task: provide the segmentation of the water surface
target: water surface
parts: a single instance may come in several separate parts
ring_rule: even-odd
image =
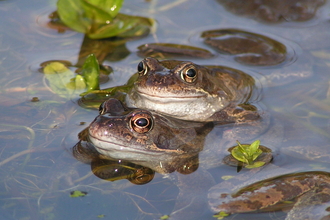
[[[1,113],[0,135],[1,141],[0,168],[0,206],[2,218],[7,219],[98,219],[104,215],[104,219],[156,219],[172,213],[179,191],[175,177],[157,174],[151,183],[140,186],[134,185],[125,180],[113,182],[103,181],[91,174],[90,165],[76,161],[67,150],[77,142],[77,133],[87,126],[99,112],[95,110],[84,109],[77,104],[78,96],[70,99],[62,98],[50,91],[45,82],[44,76],[39,71],[39,64],[48,60],[67,60],[75,64],[84,38],[83,34],[68,31],[61,33],[47,27],[48,14],[55,10],[55,1],[30,1],[6,0],[0,2],[1,23],[0,44],[0,98]],[[262,75],[277,71],[281,73],[298,73],[302,71],[309,71],[314,75],[302,79],[296,78],[287,84],[286,79],[281,79],[279,85],[274,86],[264,83],[262,94],[262,103],[281,126],[284,136],[259,137],[264,145],[269,146],[276,152],[273,163],[292,172],[298,169],[302,171],[311,170],[329,171],[330,125],[329,117],[330,105],[330,84],[329,67],[330,63],[329,20],[329,2],[320,8],[313,19],[305,22],[264,23],[252,19],[231,14],[215,1],[182,0],[178,1],[158,1],[126,0],[122,13],[152,17],[158,21],[157,30],[145,38],[127,43],[127,47],[131,52],[127,57],[119,61],[107,61],[103,63],[112,66],[115,71],[108,83],[102,85],[102,88],[123,84],[134,72],[141,58],[136,55],[137,47],[142,44],[155,42],[189,44],[206,48],[199,36],[202,31],[220,28],[235,28],[266,35],[282,42],[290,49],[290,59],[278,66],[264,67],[244,66],[228,56],[219,54],[212,59],[189,59],[199,64],[225,65]],[[209,170],[216,182],[220,182],[223,175],[236,175],[236,169],[222,165]],[[210,148],[219,142],[217,135],[219,128],[215,128],[207,138],[204,149]],[[284,213],[271,212],[253,215],[257,219],[268,218],[283,219]],[[74,190],[79,190],[88,192],[86,197],[70,198],[70,192]],[[206,207],[200,219],[213,219],[212,214]],[[308,153],[300,155],[290,150],[302,146]],[[248,219],[252,216],[234,215],[228,219]],[[31,102],[32,97],[38,97],[40,102]],[[200,157],[204,159],[210,154],[202,153]],[[308,70],[300,68],[307,63]],[[236,140],[231,140],[227,145],[234,144]],[[196,174],[193,178],[204,178]],[[202,188],[202,192],[206,194],[207,189]],[[312,156],[321,151],[321,155]]]

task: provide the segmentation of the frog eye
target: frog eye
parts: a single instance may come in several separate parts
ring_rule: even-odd
[[[139,75],[145,75],[148,71],[148,66],[144,63],[146,62],[142,61],[138,64],[137,68]]]
[[[152,129],[153,125],[153,120],[151,116],[149,114],[145,113],[137,113],[131,118],[130,123],[131,126],[133,130],[139,133],[144,133],[148,132]]]
[[[100,115],[104,114],[106,110],[105,106],[105,102],[103,102],[99,107],[99,113]]]
[[[184,80],[186,82],[190,83],[194,82],[197,78],[197,73],[195,69],[193,68],[188,68],[190,69],[186,69],[181,72],[181,76],[182,80]]]

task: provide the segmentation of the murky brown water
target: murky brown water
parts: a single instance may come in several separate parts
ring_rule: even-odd
[[[0,109],[0,136],[1,140],[0,155],[0,210],[3,219],[97,219],[105,215],[104,219],[158,219],[163,215],[171,215],[175,206],[175,202],[187,197],[177,197],[179,192],[175,175],[167,175],[167,179],[158,173],[150,184],[139,186],[134,185],[125,180],[110,182],[100,180],[91,173],[89,165],[77,161],[67,152],[77,141],[77,133],[89,124],[99,112],[93,110],[83,109],[77,103],[78,96],[69,100],[52,93],[45,84],[44,76],[38,71],[40,63],[49,60],[68,60],[75,64],[84,35],[70,31],[60,33],[46,27],[48,14],[55,10],[55,1],[14,1],[5,0],[0,2],[0,75]],[[220,54],[210,59],[188,59],[202,65],[225,65],[251,73],[265,75],[277,72],[277,74],[294,73],[288,78],[273,79],[277,86],[263,81],[262,102],[273,117],[273,127],[280,126],[272,135],[258,137],[264,145],[272,148],[275,153],[273,164],[285,169],[277,174],[311,170],[328,171],[330,155],[330,79],[329,2],[320,8],[311,20],[303,22],[265,23],[248,18],[236,16],[227,11],[216,1],[209,0],[202,3],[197,0],[157,1],[127,0],[121,12],[134,15],[149,16],[158,20],[157,31],[142,39],[129,42],[125,45],[131,53],[124,59],[116,62],[105,60],[105,64],[112,66],[115,71],[110,80],[102,88],[123,84],[135,71],[141,59],[136,53],[137,47],[145,43],[156,42],[186,44],[203,47],[215,52],[203,44],[200,33],[207,30],[225,28],[241,29],[270,37],[286,45],[290,58],[280,65],[267,67],[240,64],[231,56]],[[209,169],[215,182],[220,182],[223,175],[236,175],[236,170],[223,165]],[[218,136],[219,128],[215,128],[206,138],[204,149],[210,149],[220,141]],[[253,215],[255,219],[284,219],[286,215],[277,211]],[[207,191],[206,186],[195,185],[191,189],[182,192],[200,194],[203,201]],[[197,219],[213,219],[213,213],[205,207]],[[79,190],[88,192],[86,197],[70,198],[70,192],[74,190]],[[252,215],[233,215],[227,219],[250,219]],[[202,179],[204,174],[196,173],[188,177],[195,180]],[[207,161],[208,154],[206,150],[200,154],[201,161]],[[183,209],[181,216],[190,216],[191,208]],[[299,78],[300,73],[311,72],[311,77]],[[224,144],[234,146],[235,138]],[[40,102],[31,102],[32,97],[38,97]],[[201,169],[209,166],[201,164]],[[228,153],[224,149],[223,156]]]

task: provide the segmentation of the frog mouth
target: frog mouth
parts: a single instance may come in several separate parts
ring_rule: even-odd
[[[144,152],[145,154],[145,151],[134,148],[126,147],[131,144],[127,143],[126,145],[124,144],[117,143],[110,141],[98,138],[91,134],[89,134],[89,138],[87,139],[93,143],[94,147],[103,151],[111,152],[116,151],[126,152],[133,153],[139,153]],[[112,146],[110,147],[108,147],[104,145]]]
[[[162,99],[176,100],[181,99],[179,100],[186,99],[197,99],[202,98],[207,96],[207,94],[190,95],[174,94],[169,95],[165,95],[158,93],[148,93],[144,91],[138,90],[135,91],[139,94],[139,95],[151,100],[156,99],[160,100],[159,99],[161,98]]]
[[[95,148],[103,151],[110,152],[118,151],[135,153],[139,152],[143,152],[141,150],[133,149],[134,148],[129,148],[123,144],[121,144],[105,140],[98,138],[91,134],[89,134],[89,138],[88,138],[93,144]],[[106,145],[112,146],[110,148],[105,146]],[[132,150],[129,150],[130,149]]]

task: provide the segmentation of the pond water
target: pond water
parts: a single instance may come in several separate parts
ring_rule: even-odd
[[[262,144],[272,149],[274,153],[273,167],[256,177],[255,181],[293,172],[314,171],[328,171],[330,167],[330,33],[330,3],[326,2],[316,13],[312,19],[302,22],[287,21],[289,22],[268,23],[231,13],[215,0],[200,1],[196,0],[156,1],[126,0],[121,12],[133,15],[148,16],[157,20],[157,29],[146,37],[138,40],[127,42],[126,47],[131,53],[121,60],[106,59],[103,64],[110,65],[114,70],[109,82],[102,84],[102,88],[124,84],[130,76],[136,72],[136,67],[142,58],[137,55],[137,47],[143,44],[156,42],[194,45],[207,49],[218,55],[209,59],[188,59],[201,65],[224,65],[262,76],[268,74],[278,76],[289,73],[289,77],[263,81],[261,76],[262,90],[260,100],[272,119],[268,131],[261,135],[252,137],[248,135],[225,140],[222,127],[215,127],[205,138],[204,150],[200,155],[200,166],[198,172],[188,175],[166,174],[156,174],[150,183],[143,185],[135,185],[126,180],[110,181],[102,180],[92,174],[90,165],[82,163],[71,156],[70,150],[78,140],[77,134],[85,128],[99,112],[83,108],[78,105],[78,96],[69,99],[59,96],[51,91],[45,82],[44,75],[39,71],[41,63],[50,60],[66,60],[77,64],[81,45],[85,35],[68,30],[61,34],[47,26],[48,15],[56,9],[56,1],[33,0],[29,1],[3,0],[0,4],[1,21],[0,46],[0,102],[1,110],[0,136],[1,140],[0,155],[0,206],[2,219],[158,219],[162,216],[171,215],[178,219],[215,219],[211,210],[205,205],[208,188],[222,181],[221,177],[241,175],[250,172],[244,168],[238,175],[235,168],[221,164],[222,157],[228,154],[226,149],[235,144],[236,139],[250,143],[255,139],[260,139]],[[286,45],[288,49],[288,58],[281,64],[273,66],[255,66],[238,63],[231,56],[217,53],[203,43],[200,37],[201,31],[228,28],[240,29],[267,36]],[[285,219],[286,213],[271,211],[266,213],[230,215],[227,219]],[[76,190],[87,192],[87,196],[75,198],[70,197],[70,193]],[[215,158],[211,156],[214,149],[218,152]],[[33,97],[38,97],[39,101],[33,102]]]

